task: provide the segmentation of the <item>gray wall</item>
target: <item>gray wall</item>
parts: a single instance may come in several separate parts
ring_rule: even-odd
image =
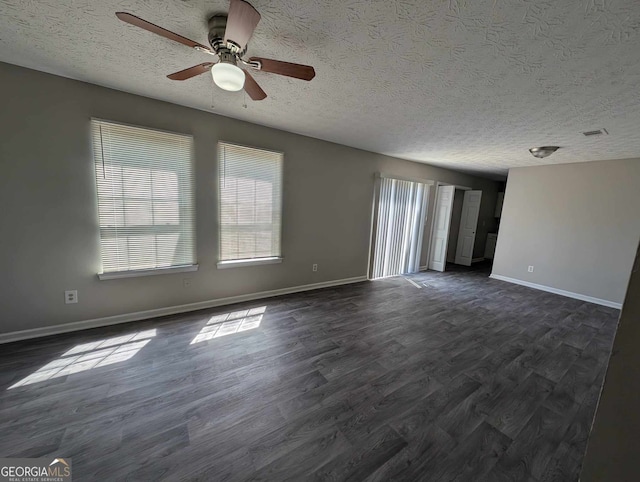
[[[379,172],[470,186],[485,191],[479,231],[491,229],[498,183],[464,174],[376,154],[223,117],[204,112],[0,63],[0,224],[0,269],[4,280],[0,295],[0,333],[4,333],[237,295],[367,275],[371,213],[375,172]],[[104,281],[96,279],[100,265],[95,186],[90,140],[90,116],[195,135],[198,272]],[[216,143],[220,140],[285,151],[283,201],[283,264],[217,271],[216,184]],[[79,295],[78,305],[64,305],[63,291],[77,288]],[[484,246],[485,235],[479,235],[478,251]],[[183,287],[183,278],[192,278],[190,287]],[[319,272],[312,272],[311,263],[319,263]]]
[[[638,459],[638,442],[640,435],[640,353],[638,349],[640,343],[640,249],[639,249],[621,314],[614,344],[588,445],[581,476],[581,482],[602,482],[606,481],[625,482],[637,482],[640,478],[640,463]]]
[[[640,159],[618,160],[511,169],[509,173],[493,269],[492,273],[618,303],[623,300],[640,233]],[[526,272],[529,265],[534,265],[534,273]]]

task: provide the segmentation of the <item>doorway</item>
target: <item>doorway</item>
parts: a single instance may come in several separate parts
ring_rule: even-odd
[[[477,226],[482,195],[482,191],[470,189],[466,187],[450,185],[440,185],[437,190],[428,263],[428,268],[437,271],[445,271],[447,261],[466,266],[471,266]]]

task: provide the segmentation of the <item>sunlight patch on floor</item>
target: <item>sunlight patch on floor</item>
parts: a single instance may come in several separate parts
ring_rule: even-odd
[[[156,334],[156,330],[152,329],[127,335],[104,339],[94,342],[77,345],[63,354],[60,358],[54,360],[8,388],[9,389],[32,384],[117,363],[130,359],[144,347]]]
[[[193,344],[229,335],[254,329],[259,327],[264,313],[266,310],[266,306],[259,307],[247,310],[243,310],[212,316],[198,334],[190,343]]]

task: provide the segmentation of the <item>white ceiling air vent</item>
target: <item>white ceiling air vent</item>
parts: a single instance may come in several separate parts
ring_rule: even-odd
[[[583,135],[589,137],[589,136],[608,135],[608,131],[606,129],[602,128],[602,129],[595,130],[583,132]]]

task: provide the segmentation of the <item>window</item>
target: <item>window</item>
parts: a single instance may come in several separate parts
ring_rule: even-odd
[[[220,142],[218,146],[219,154],[219,195],[220,249],[218,266],[222,268],[231,266],[277,262],[281,261],[281,210],[283,154],[275,152]]]
[[[92,119],[92,131],[98,203],[102,266],[101,279],[142,274],[158,274],[163,269],[195,270],[195,210],[191,136],[124,125]]]

